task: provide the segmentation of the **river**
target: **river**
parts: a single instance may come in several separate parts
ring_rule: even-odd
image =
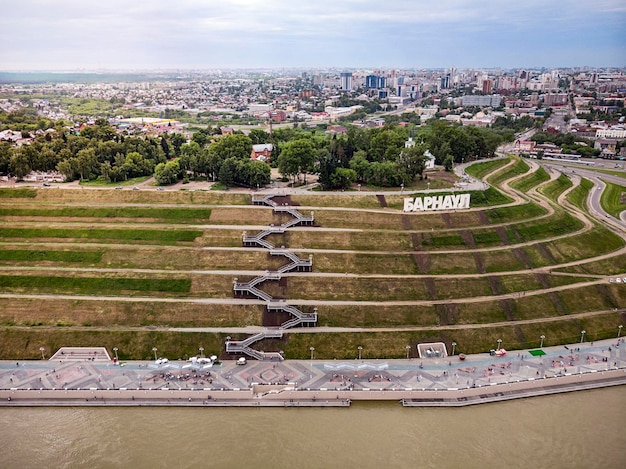
[[[376,403],[356,402],[349,408],[54,408],[0,408],[0,468],[163,468],[205,467],[234,468],[385,468],[389,467],[450,468],[520,468],[533,467],[566,468],[614,468],[626,466],[626,437],[623,414],[626,409],[626,388],[617,387],[460,408],[403,408],[399,403]]]

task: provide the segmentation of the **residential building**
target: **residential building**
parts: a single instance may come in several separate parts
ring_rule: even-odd
[[[470,95],[462,96],[461,101],[464,107],[472,106],[487,107],[496,107],[500,106],[501,98],[500,94],[494,94],[492,95]]]
[[[351,72],[342,72],[340,75],[340,84],[341,90],[345,91],[349,91],[353,89],[353,85],[352,74]]]
[[[626,139],[626,129],[622,128],[612,128],[608,129],[600,129],[596,130],[595,137],[601,139]]]
[[[273,146],[270,142],[266,144],[257,144],[252,146],[252,150],[250,158],[253,160],[265,162],[269,164],[271,159],[271,154],[273,150]]]

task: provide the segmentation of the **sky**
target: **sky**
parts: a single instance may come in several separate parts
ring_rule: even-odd
[[[49,70],[202,70],[220,68],[450,68],[509,68],[590,66],[595,67],[626,67],[626,0],[247,0],[2,0],[0,12],[0,71]]]

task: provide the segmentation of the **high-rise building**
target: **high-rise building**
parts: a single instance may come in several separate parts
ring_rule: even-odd
[[[446,74],[445,76],[441,77],[441,89],[449,89],[450,83],[450,74]]]
[[[381,89],[386,87],[386,77],[377,75],[367,75],[366,78],[366,88],[369,89]]]
[[[341,89],[345,91],[349,91],[352,90],[352,73],[350,72],[342,72],[340,75],[340,83]]]

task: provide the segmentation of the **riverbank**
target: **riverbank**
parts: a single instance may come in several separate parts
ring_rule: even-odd
[[[119,364],[103,359],[76,358],[19,362],[0,361],[0,406],[160,406],[325,407],[348,407],[352,401],[397,401],[408,407],[421,406],[462,406],[626,384],[626,345],[617,339],[512,352],[502,356],[484,354],[468,355],[462,360],[457,356],[428,359],[327,361],[323,360],[287,360],[280,362],[249,362],[242,367],[229,360],[215,365],[175,361],[158,364],[151,362],[131,362]]]

